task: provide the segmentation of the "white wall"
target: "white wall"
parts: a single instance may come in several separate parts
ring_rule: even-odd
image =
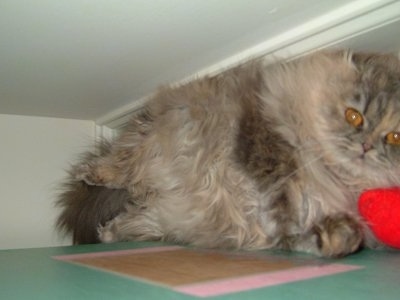
[[[93,144],[95,133],[95,122],[89,121],[8,115],[0,115],[0,249],[37,247],[63,245],[71,243],[68,239],[64,239],[55,232],[54,223],[57,213],[54,203],[58,185],[66,175],[65,171],[78,153],[85,151]]]

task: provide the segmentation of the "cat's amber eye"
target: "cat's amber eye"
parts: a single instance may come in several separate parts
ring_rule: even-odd
[[[356,128],[358,128],[361,126],[362,126],[364,120],[362,114],[357,110],[353,108],[347,108],[345,112],[345,117],[347,122],[351,125]]]
[[[399,145],[400,147],[400,132],[391,132],[387,134],[385,138],[386,142],[387,143],[393,145]]]

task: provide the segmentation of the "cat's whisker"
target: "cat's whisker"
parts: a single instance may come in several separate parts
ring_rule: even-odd
[[[316,151],[320,152],[322,148],[327,148],[332,144],[336,146],[334,147],[339,147],[343,146],[344,147],[348,146],[348,140],[339,138],[335,137],[337,138],[321,138],[317,140],[309,141],[306,142],[296,147],[296,151]],[[323,147],[322,144],[326,144]]]
[[[284,177],[283,181],[285,181],[292,177],[293,176],[300,171],[309,167],[314,163],[321,159],[323,156],[323,154],[320,154],[320,155],[316,157],[310,161],[309,161],[301,166],[295,169],[295,170],[285,177]]]

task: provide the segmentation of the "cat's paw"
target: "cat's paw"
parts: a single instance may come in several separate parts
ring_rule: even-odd
[[[103,179],[99,176],[95,170],[95,168],[91,166],[92,165],[85,163],[83,163],[79,165],[74,169],[73,174],[74,179],[78,180],[79,181],[84,181],[86,184],[91,185],[96,185],[100,186],[104,185]]]
[[[328,257],[341,257],[353,253],[359,249],[362,242],[363,236],[360,224],[353,218],[345,214],[340,214],[338,215],[325,217],[322,221],[315,226],[313,230],[317,238],[316,239],[317,246],[321,256]]]
[[[114,228],[113,223],[114,222],[110,221],[104,226],[101,226],[101,225],[97,228],[98,236],[99,240],[103,243],[110,243],[117,242],[118,240],[117,235]]]

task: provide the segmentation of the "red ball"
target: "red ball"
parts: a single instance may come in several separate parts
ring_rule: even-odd
[[[358,204],[360,213],[364,218],[375,235],[377,239],[389,246],[396,248],[400,248],[400,188],[387,188],[385,189],[378,189],[368,190],[362,193],[359,199],[359,203]]]

